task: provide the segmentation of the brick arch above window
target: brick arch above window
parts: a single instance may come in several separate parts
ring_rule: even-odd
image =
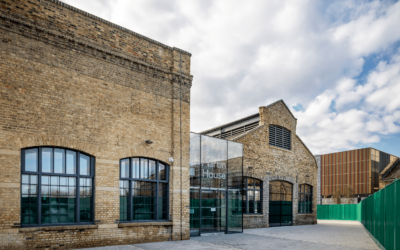
[[[17,147],[21,149],[35,147],[45,147],[47,146],[52,147],[56,147],[65,148],[73,150],[80,151],[83,153],[88,154],[95,157],[97,153],[106,150],[98,144],[98,146],[91,143],[87,143],[83,141],[68,137],[58,136],[25,136],[23,137],[18,137],[12,138],[15,142]]]

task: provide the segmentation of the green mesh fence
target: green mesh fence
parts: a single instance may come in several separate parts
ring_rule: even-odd
[[[317,218],[321,220],[352,220],[361,222],[365,227],[386,250],[400,250],[400,216],[398,215],[400,212],[400,178],[388,186],[365,199],[358,204],[336,205],[317,205]]]

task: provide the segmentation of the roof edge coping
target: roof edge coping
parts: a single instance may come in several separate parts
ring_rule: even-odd
[[[113,27],[134,35],[138,37],[153,43],[162,47],[168,48],[168,49],[172,50],[176,50],[180,52],[188,55],[191,56],[192,54],[188,52],[181,49],[175,47],[171,47],[165,44],[159,42],[140,34],[128,29],[111,22],[94,15],[75,7],[58,0],[45,0],[59,5],[60,5],[68,9],[76,12],[80,14],[84,15],[88,17],[104,23]]]

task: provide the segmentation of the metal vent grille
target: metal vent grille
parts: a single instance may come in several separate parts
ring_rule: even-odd
[[[235,137],[240,135],[246,132],[255,128],[259,125],[259,121],[252,123],[235,129],[223,132],[223,133],[214,136],[214,137],[218,138],[227,139],[225,138]]]
[[[282,127],[273,125],[269,125],[269,145],[270,145],[290,150],[291,148],[291,135],[290,131]]]

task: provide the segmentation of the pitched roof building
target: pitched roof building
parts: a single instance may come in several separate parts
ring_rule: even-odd
[[[245,192],[243,198],[244,220],[244,228],[252,228],[272,226],[309,224],[316,224],[317,186],[318,171],[316,161],[311,152],[296,133],[297,120],[282,99],[267,106],[259,107],[258,113],[201,132],[201,134],[243,143],[243,171]]]
[[[393,182],[396,179],[400,179],[400,158],[396,157],[394,157],[391,161],[384,169],[379,175],[379,188],[381,189]]]

